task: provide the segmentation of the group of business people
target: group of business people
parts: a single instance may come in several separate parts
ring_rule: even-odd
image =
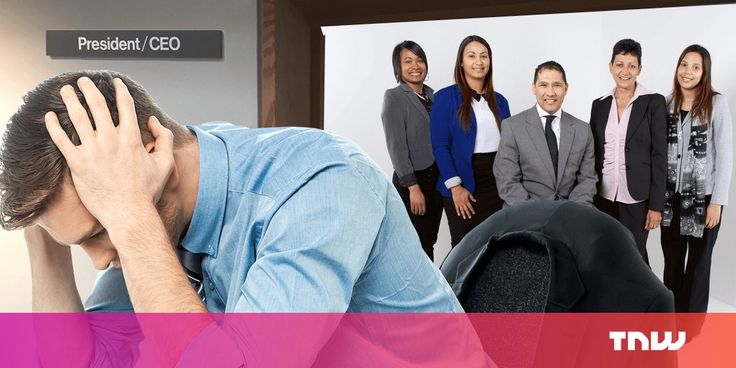
[[[711,87],[711,56],[702,45],[689,45],[680,55],[675,70],[673,90],[668,98],[650,91],[636,80],[642,70],[642,45],[628,38],[615,43],[608,67],[614,82],[614,89],[593,101],[589,124],[561,109],[568,87],[564,68],[554,60],[542,63],[534,71],[532,89],[537,104],[511,117],[508,100],[493,88],[492,47],[481,37],[472,35],[460,42],[453,72],[455,83],[436,92],[424,83],[429,66],[425,51],[414,41],[405,41],[395,46],[392,58],[396,87],[385,91],[382,118],[387,145],[394,169],[393,180],[428,256],[432,259],[443,208],[447,217],[453,247],[472,229],[502,207],[532,200],[570,200],[589,203],[615,218],[632,233],[644,261],[648,263],[646,248],[648,232],[662,225],[662,247],[665,260],[664,284],[674,292],[677,311],[703,312],[707,310],[711,256],[720,225],[722,206],[727,205],[732,165],[732,124],[727,100]]]

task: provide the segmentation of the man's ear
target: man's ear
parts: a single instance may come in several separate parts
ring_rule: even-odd
[[[170,190],[178,186],[180,177],[179,178],[178,169],[175,161],[172,171],[167,180],[164,186],[164,190]],[[155,149],[155,141],[151,141],[144,144],[144,147],[149,154]]]
[[[150,153],[152,152],[155,147],[155,143],[153,140],[149,142],[144,144],[144,146],[147,152]]]

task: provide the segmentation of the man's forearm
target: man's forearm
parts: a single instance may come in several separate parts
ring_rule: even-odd
[[[24,233],[30,258],[32,281],[32,307],[34,312],[74,313],[84,311],[83,307],[75,282],[70,248],[57,243],[40,227],[35,226],[26,229]],[[92,349],[92,336],[86,319],[83,315],[57,314],[44,314],[34,317],[34,326],[38,347],[38,357],[42,365],[47,367],[66,366],[87,366]],[[64,361],[57,359],[59,350],[67,352],[67,357]],[[60,336],[74,336],[74,339],[59,339]]]
[[[75,282],[70,248],[58,245],[45,231],[39,228],[26,229],[25,235],[30,260],[32,281],[32,307],[34,312],[83,312],[83,306]]]
[[[160,217],[153,205],[144,205],[128,211],[137,215],[120,223],[114,229],[109,230],[110,238],[118,251],[129,294],[134,308],[136,312],[149,312],[166,313],[176,312],[199,313],[208,311],[192,287],[181,266]],[[175,365],[191,341],[212,322],[208,314],[201,314],[201,319],[192,315],[188,320],[188,326],[182,330],[181,326],[157,323],[155,319],[140,318],[139,322],[146,338],[154,343],[159,351],[163,352],[167,365]]]
[[[205,307],[188,280],[181,266],[161,220],[153,205],[136,207],[135,211],[136,217],[122,221],[118,226],[109,230],[110,238],[118,251],[130,297],[136,312],[207,312]]]

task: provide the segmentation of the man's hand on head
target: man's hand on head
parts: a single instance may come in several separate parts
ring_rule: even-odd
[[[50,112],[45,115],[46,126],[53,141],[66,159],[77,194],[85,207],[104,227],[119,256],[131,302],[136,312],[206,312],[206,308],[190,284],[177,258],[161,218],[155,206],[174,168],[173,133],[161,125],[155,117],[149,117],[148,126],[154,140],[144,146],[138,125],[134,102],[125,85],[120,79],[114,79],[115,95],[120,124],[115,126],[104,97],[89,78],[82,77],[77,82],[90,110],[96,130],[71,85],[63,86],[60,92],[72,123],[81,141],[80,146],[75,146],[63,130],[56,115]]]
[[[89,78],[83,77],[76,82],[89,107],[96,129],[92,125],[90,118],[78,98],[72,86],[66,85],[59,90],[71,120],[82,144],[76,147],[63,130],[55,113],[50,112],[45,115],[46,127],[52,139],[67,161],[75,188],[82,202],[89,212],[112,234],[118,227],[125,226],[126,219],[141,211],[148,212],[153,209],[173,168],[173,133],[162,126],[155,117],[149,117],[148,126],[155,140],[144,147],[138,125],[134,102],[124,83],[116,77],[113,82],[116,93],[116,102],[120,123],[115,127],[104,97]]]

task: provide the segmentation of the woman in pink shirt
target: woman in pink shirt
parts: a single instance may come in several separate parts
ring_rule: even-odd
[[[661,222],[665,201],[667,154],[666,102],[662,95],[651,92],[636,81],[642,69],[641,61],[642,51],[640,43],[630,39],[623,39],[614,44],[609,70],[616,85],[611,92],[593,101],[590,120],[595,149],[595,166],[598,177],[598,192],[594,199],[594,205],[602,211],[614,217],[631,232],[644,261],[648,264],[646,245],[649,230],[657,228]]]

